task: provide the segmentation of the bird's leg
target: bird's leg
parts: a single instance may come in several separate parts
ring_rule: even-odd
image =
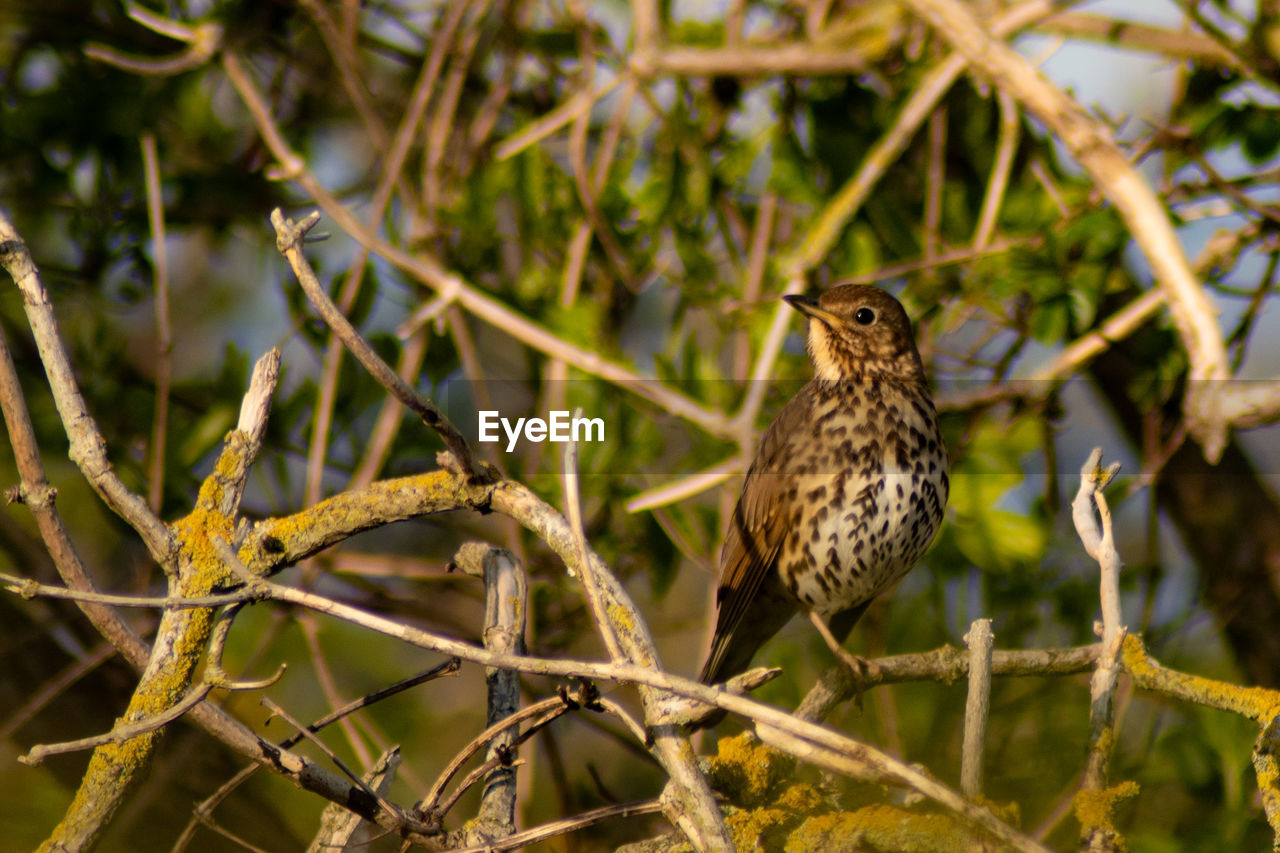
[[[865,659],[850,652],[835,638],[827,624],[817,612],[810,610],[809,615],[810,619],[836,658],[848,667],[854,681],[855,692],[854,699],[856,707],[861,711],[863,687],[868,667]]]

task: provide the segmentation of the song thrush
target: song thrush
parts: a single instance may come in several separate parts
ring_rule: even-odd
[[[948,460],[908,315],[894,297],[876,287],[844,285],[827,290],[818,300],[800,296],[783,297],[808,318],[807,350],[816,376],[785,405],[765,433],[732,517],[722,552],[716,631],[700,679],[707,683],[721,682],[747,669],[756,651],[802,607],[825,620],[836,641],[842,643],[872,600],[903,577],[931,544],[940,526],[949,491]]]

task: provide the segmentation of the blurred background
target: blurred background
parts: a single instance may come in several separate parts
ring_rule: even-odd
[[[185,25],[190,43],[158,34],[117,2],[0,4],[0,200],[41,267],[81,384],[119,474],[172,520],[185,514],[236,416],[252,362],[273,345],[283,348],[283,380],[243,510],[253,518],[288,514],[353,485],[434,468],[439,439],[388,407],[384,391],[330,341],[276,250],[268,211],[326,213],[308,256],[356,326],[474,439],[479,408],[516,418],[576,407],[605,422],[605,440],[579,448],[587,537],[637,598],[671,671],[694,675],[705,651],[722,530],[759,430],[809,375],[800,322],[778,300],[793,275],[813,294],[839,281],[879,282],[906,304],[937,391],[954,472],[948,523],[927,559],[859,624],[849,648],[866,656],[958,645],[972,618],[993,617],[997,649],[1092,643],[1098,579],[1065,510],[1091,447],[1125,464],[1111,495],[1124,571],[1124,621],[1166,666],[1243,684],[1280,685],[1280,512],[1275,428],[1238,433],[1212,466],[1181,423],[1188,359],[1163,309],[1089,360],[1023,383],[1153,286],[1149,269],[1115,211],[1054,139],[987,83],[962,75],[883,164],[870,158],[950,48],[895,2],[659,2],[656,39],[636,31],[631,4],[507,0],[146,4],[150,12]],[[1059,3],[1012,42],[1107,124],[1167,205],[1186,251],[1218,310],[1237,382],[1269,382],[1280,373],[1275,317],[1280,19],[1275,2]],[[478,641],[484,597],[478,580],[445,570],[461,542],[480,539],[515,550],[532,573],[530,651],[543,656],[604,657],[578,588],[544,544],[499,517],[454,513],[364,533],[280,578],[455,637]],[[13,850],[37,845],[66,809],[88,754],[26,768],[14,760],[32,745],[107,731],[136,678],[71,605],[0,596],[0,781],[0,829]],[[1270,843],[1248,757],[1257,730],[1241,718],[1133,692],[1125,682],[1112,776],[1143,786],[1118,816],[1133,851],[1263,849]],[[1085,677],[996,681],[989,734],[987,795],[1018,806],[1022,828],[1062,850],[1076,845],[1070,803],[1086,747],[1089,690]],[[226,659],[230,673],[259,678],[288,661],[288,675],[265,692],[301,720],[438,663],[439,658],[314,614],[259,604],[238,617]],[[522,826],[659,792],[664,775],[614,724],[572,714],[522,751]],[[164,582],[133,533],[102,506],[72,464],[15,289],[0,294],[0,326],[14,351],[63,516],[101,589],[154,594]],[[467,665],[459,678],[429,683],[359,714],[328,742],[357,765],[397,742],[406,760],[392,798],[410,804],[484,722],[483,673]],[[179,724],[168,734],[149,779],[112,824],[103,850],[171,850],[198,803],[243,765],[200,730]],[[880,687],[830,722],[955,784],[958,775],[964,684]],[[216,823],[265,850],[302,849],[324,803],[261,773],[214,812]],[[792,708],[832,658],[807,623],[795,622],[760,655],[787,672],[759,697]],[[480,444],[481,456],[561,507],[560,446]],[[0,512],[2,571],[56,581],[26,508]],[[538,849],[599,849],[666,830],[660,817],[608,823]],[[144,139],[153,140],[165,225],[163,278],[148,213]],[[458,275],[466,298],[441,298],[440,279],[367,246],[371,238]],[[305,176],[281,181],[270,129],[305,162]],[[268,716],[254,694],[214,695],[257,728]],[[244,849],[203,827],[190,849]],[[0,482],[17,483],[11,454],[0,452]],[[861,203],[848,204],[851,181],[874,187]],[[528,696],[548,696],[555,684],[529,678]],[[160,291],[168,294],[167,337],[156,317]],[[334,219],[335,204],[364,226],[359,233]],[[145,633],[155,614],[125,613]],[[157,399],[169,401],[158,442]]]

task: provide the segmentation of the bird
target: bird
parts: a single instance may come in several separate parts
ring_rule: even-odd
[[[876,286],[844,284],[829,288],[817,298],[789,294],[782,299],[807,318],[807,350],[815,376],[784,405],[764,434],[730,521],[721,554],[716,627],[699,680],[716,685],[748,669],[756,652],[796,614],[807,610],[836,653],[849,663],[857,660],[841,646],[872,600],[893,586],[916,564],[939,532],[949,494],[949,461],[910,320],[899,300]]]

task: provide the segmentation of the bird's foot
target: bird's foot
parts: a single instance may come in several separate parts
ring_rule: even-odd
[[[817,613],[810,611],[810,618],[829,648],[839,661],[843,663],[849,670],[854,683],[854,703],[860,712],[862,709],[862,696],[868,670],[868,662],[863,658],[853,654],[837,641],[827,625]]]

